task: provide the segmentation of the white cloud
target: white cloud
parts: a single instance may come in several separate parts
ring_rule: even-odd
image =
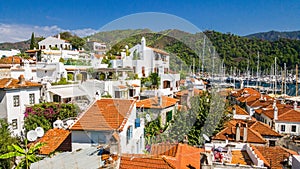
[[[87,36],[97,32],[98,31],[90,28],[78,29],[75,30],[63,29],[55,25],[53,26],[37,26],[31,25],[11,24],[6,24],[0,23],[0,43],[5,42],[16,42],[30,39],[32,32],[34,32],[36,37],[37,36],[41,36],[45,37],[57,34],[57,33],[65,31],[69,31],[81,37]]]

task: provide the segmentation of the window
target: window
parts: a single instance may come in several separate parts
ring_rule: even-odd
[[[15,95],[14,97],[13,95],[13,103],[14,107],[16,107],[20,106],[20,104],[19,95]]]
[[[172,120],[172,110],[168,112],[167,111],[166,117],[167,115],[166,119],[166,122],[168,122]]]
[[[133,127],[131,126],[129,126],[126,133],[126,144],[127,142],[127,145],[132,137],[132,133]]]
[[[276,141],[272,140],[269,140],[269,146],[275,146]]]
[[[30,94],[29,95],[29,104],[35,104],[35,97],[34,93]]]
[[[281,125],[281,131],[283,131],[284,133],[285,129],[285,125]]]
[[[296,125],[292,125],[291,130],[292,132],[296,132]]]
[[[129,96],[131,97],[135,96],[136,92],[136,90],[134,89],[129,89]]]
[[[17,119],[13,119],[12,122],[11,127],[12,125],[12,129],[18,129],[17,123]]]
[[[119,91],[115,91],[115,98],[121,98],[121,92]]]

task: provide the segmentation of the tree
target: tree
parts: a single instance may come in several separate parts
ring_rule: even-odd
[[[1,119],[0,120],[0,154],[5,154],[9,152],[8,146],[12,144],[17,144],[18,142],[17,138],[11,136],[11,133],[9,129],[9,125],[5,120]],[[4,159],[1,159],[0,162],[0,166],[5,169],[12,168],[13,160],[12,158],[8,158]]]
[[[153,85],[157,87],[159,87],[160,83],[160,75],[159,77],[158,73],[151,73],[149,76],[150,80],[152,84]]]
[[[19,157],[20,158],[20,162],[17,164],[16,168],[24,168],[29,169],[32,162],[33,163],[39,161],[41,158],[36,155],[36,152],[45,144],[39,143],[35,144],[31,146],[30,147],[28,150],[27,146],[27,141],[25,138],[25,144],[24,148],[16,144],[12,144],[12,145],[8,147],[8,148],[12,151],[1,155],[0,154],[0,159],[10,159],[15,157]]]
[[[34,47],[36,47],[35,39],[34,34],[34,33],[33,31],[31,36],[30,43],[30,49],[34,49]]]
[[[61,32],[60,34],[60,38],[66,40],[70,40],[73,36],[70,32]]]
[[[78,49],[78,50],[82,48],[86,42],[85,41],[84,39],[79,37],[75,35],[75,37],[74,35],[71,39],[70,37],[70,43],[71,43],[73,48]]]

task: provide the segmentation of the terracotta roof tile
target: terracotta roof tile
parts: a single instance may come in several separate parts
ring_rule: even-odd
[[[184,95],[188,95],[188,90],[183,90],[176,93],[177,98],[178,97],[180,97]],[[203,91],[198,89],[194,88],[194,95],[200,95]]]
[[[8,57],[7,57],[0,59],[0,63],[3,64],[20,64],[22,60],[22,58],[17,56],[10,56]]]
[[[232,120],[227,123],[225,128],[218,133],[213,137],[213,140],[221,140],[225,141],[227,139],[230,141],[235,141],[236,127],[236,126],[239,122],[241,124],[240,131],[240,136],[241,136],[240,140],[242,143],[243,139],[244,133],[244,127],[243,127],[246,122],[248,126],[247,135],[247,143],[256,143],[265,144],[267,140],[263,138],[268,136],[277,137],[281,137],[281,135],[266,125],[258,121],[251,121],[253,120],[247,121],[243,120],[239,120],[233,119],[235,120]]]
[[[229,111],[232,111],[232,108],[235,108],[236,114],[239,115],[249,115],[247,111],[246,111],[238,105],[234,105],[234,106],[229,108]]]
[[[0,89],[9,89],[20,88],[37,87],[41,87],[42,85],[38,83],[27,81],[25,81],[22,85],[19,80],[20,79],[8,78],[3,78],[1,79],[0,80]]]
[[[151,154],[154,155],[163,155],[169,163],[170,163],[177,168],[180,169],[200,168],[200,152],[204,152],[204,149],[194,147],[187,144],[184,144],[181,143],[177,144],[160,144],[152,145],[151,150]]]
[[[161,157],[155,157],[147,155],[122,155],[120,163],[120,169],[174,169],[176,168],[169,163],[168,163],[165,158]]]
[[[136,106],[137,107],[151,108],[155,109],[159,109],[166,108],[171,106],[175,106],[176,104],[179,100],[166,96],[162,96],[162,105],[159,105],[158,98],[159,97],[155,97],[147,99],[137,101]]]
[[[168,55],[170,54],[160,49],[150,47],[146,46],[149,48],[153,50],[154,52],[159,53],[164,55]]]
[[[248,165],[252,165],[253,163],[248,154],[246,151],[236,150],[232,150],[232,159],[231,164],[235,164]]]
[[[41,155],[42,154],[47,155],[55,151],[65,140],[70,134],[71,132],[68,130],[61,129],[55,128],[53,129],[48,130],[45,134],[38,142],[43,143],[45,143],[46,144],[42,147],[41,147],[39,151]]]
[[[96,131],[107,130],[117,129],[121,131],[122,131],[124,126],[131,111],[135,102],[135,100],[116,99],[100,99],[102,100],[98,100],[90,107],[88,109],[71,128],[71,130],[92,130]]]
[[[272,169],[280,169],[282,168],[282,164],[280,164],[292,154],[296,154],[298,153],[291,151],[293,150],[288,150],[282,147],[278,146],[273,147],[257,146],[252,145],[251,147],[255,149],[259,152],[258,155],[264,162],[266,166],[270,167]],[[261,157],[262,155],[262,159]]]

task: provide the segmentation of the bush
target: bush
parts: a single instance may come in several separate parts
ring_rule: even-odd
[[[70,84],[69,81],[68,83],[66,78],[61,78],[60,81],[52,83],[52,85],[63,85]]]
[[[67,74],[67,79],[70,80],[74,80],[73,77],[74,79],[73,74]]]
[[[71,117],[76,117],[79,111],[79,107],[73,104],[61,103],[57,103],[51,102],[53,103],[45,103],[35,104],[35,105],[31,107],[27,107],[24,114],[25,116],[25,122],[24,120],[26,132],[27,131],[32,130],[39,126],[43,128],[46,131],[52,128],[52,123],[58,119],[62,119],[61,120]]]
[[[76,77],[77,80],[80,81],[82,80],[82,74],[77,74]]]

